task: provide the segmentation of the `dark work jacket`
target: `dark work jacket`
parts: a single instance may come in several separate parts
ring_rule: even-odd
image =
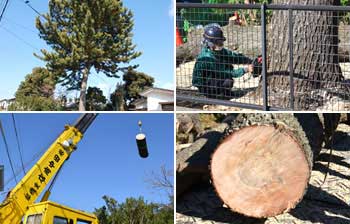
[[[218,80],[224,81],[226,79],[239,78],[245,74],[245,70],[242,68],[234,69],[233,64],[248,64],[253,63],[251,59],[243,55],[229,50],[224,48],[220,51],[213,51],[206,47],[204,47],[198,56],[194,67],[192,81],[192,85],[197,87],[201,86],[205,86],[209,84],[213,79]]]

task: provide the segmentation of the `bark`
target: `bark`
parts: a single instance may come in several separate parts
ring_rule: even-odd
[[[80,94],[79,107],[79,111],[84,111],[86,110],[85,105],[86,107],[86,97],[87,85],[89,73],[90,72],[90,68],[85,68],[83,72],[82,82],[81,85]]]
[[[295,100],[294,107],[299,110],[310,110],[322,105],[326,99],[326,95],[333,87],[344,88],[341,84],[344,79],[339,65],[338,44],[338,38],[339,16],[337,12],[325,12],[295,11],[293,14],[293,36],[294,40],[293,49],[294,86]],[[288,22],[288,11],[274,11],[271,22],[268,28],[267,64],[268,70],[268,82],[270,98],[269,102],[271,106],[286,107],[290,107],[290,80],[289,75],[290,71],[289,66],[290,62],[289,57],[290,51],[288,43],[288,38],[289,31]],[[274,0],[273,3],[283,4],[320,5],[339,5],[341,0]]]

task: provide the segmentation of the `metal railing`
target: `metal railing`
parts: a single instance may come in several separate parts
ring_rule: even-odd
[[[213,4],[177,3],[176,16],[177,37],[176,62],[177,102],[192,102],[206,104],[222,105],[243,108],[261,110],[276,110],[345,111],[350,109],[350,28],[349,24],[350,6],[310,5],[254,4]],[[211,53],[202,43],[204,27],[213,23],[219,24],[222,28],[226,37],[225,48],[238,57],[231,62],[231,57],[217,53]],[[260,67],[259,74],[255,76],[248,73],[232,79],[234,83],[226,87],[224,83],[227,78],[221,70],[224,69],[235,72],[242,68],[246,69],[248,64],[239,63],[240,57],[253,59],[260,55],[263,63],[254,66]],[[213,57],[210,62],[204,60],[206,56]],[[203,62],[208,64],[200,66],[199,61]],[[281,22],[275,19],[282,18]],[[275,35],[280,32],[280,36]]]

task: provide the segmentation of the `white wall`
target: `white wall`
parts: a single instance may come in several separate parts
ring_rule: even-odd
[[[173,94],[168,94],[156,92],[152,92],[147,95],[147,105],[148,111],[158,111],[162,110],[160,103],[163,102],[173,102],[174,100]]]
[[[140,110],[145,109],[147,106],[147,102],[146,101],[142,103],[140,103],[135,105],[135,109]]]
[[[10,104],[8,101],[2,101],[0,104],[0,108],[4,109],[2,110],[7,110]]]

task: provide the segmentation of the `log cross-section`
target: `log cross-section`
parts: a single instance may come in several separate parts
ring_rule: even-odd
[[[224,140],[215,152],[212,159],[211,168],[213,183],[218,194],[225,204],[233,210],[252,217],[267,217],[279,214],[294,207],[301,199],[307,186],[310,175],[310,168],[304,152],[300,145],[290,132],[286,129],[266,125],[262,126],[249,126],[241,129],[235,132]]]
[[[340,114],[298,113],[294,114],[280,113],[252,113],[244,114],[238,115],[227,127],[223,133],[222,129],[214,135],[204,135],[189,147],[177,153],[177,173],[177,197],[200,181],[211,174],[212,182],[220,198],[232,210],[253,217],[271,217],[290,210],[296,206],[302,199],[306,191],[314,162],[324,144],[329,144],[340,120]]]

